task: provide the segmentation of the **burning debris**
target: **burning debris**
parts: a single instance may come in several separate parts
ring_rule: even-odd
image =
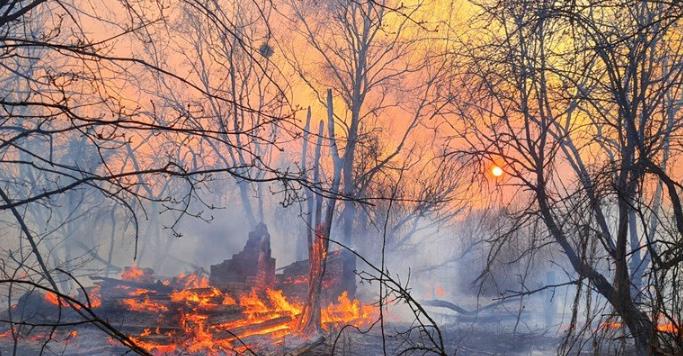
[[[298,320],[302,313],[306,289],[307,261],[300,261],[284,268],[282,274],[275,276],[275,259],[270,256],[270,238],[264,226],[251,233],[244,249],[230,259],[212,267],[209,279],[199,272],[165,279],[158,276],[149,268],[128,267],[121,273],[121,278],[91,277],[96,285],[87,291],[90,304],[97,314],[126,334],[138,345],[151,353],[160,354],[176,352],[239,352],[270,347],[284,347],[285,337],[296,340]],[[325,277],[326,297],[322,313],[322,327],[328,331],[349,324],[360,326],[370,324],[374,319],[375,307],[364,305],[354,298],[355,286],[345,279],[355,266],[355,261],[345,254],[335,253],[329,261],[329,276]],[[37,297],[38,293],[27,293],[12,312],[34,311],[30,321],[46,323],[58,321],[64,323],[79,321],[80,316],[56,295],[49,293]],[[76,299],[83,301],[86,297],[81,293]]]
[[[270,288],[281,290],[290,298],[299,302],[305,301],[308,288],[308,280],[310,264],[308,260],[298,261],[282,268],[280,273],[276,274],[276,259],[271,257],[270,236],[265,225],[261,224],[255,230],[249,234],[249,238],[243,250],[219,264],[210,266],[209,284],[218,288],[242,293],[254,290],[262,292]],[[330,253],[326,260],[325,274],[323,280],[324,289],[322,297],[325,302],[335,302],[343,293],[351,298],[355,297],[356,289],[355,278],[356,262],[355,255],[345,250],[338,250]]]

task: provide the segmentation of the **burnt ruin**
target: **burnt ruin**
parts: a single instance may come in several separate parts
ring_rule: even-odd
[[[208,277],[198,272],[167,278],[157,275],[151,268],[125,267],[120,278],[91,276],[94,286],[80,291],[74,298],[97,312],[98,317],[117,326],[118,330],[130,335],[136,335],[133,341],[149,350],[159,352],[171,352],[178,348],[191,351],[193,342],[205,341],[227,349],[234,346],[237,351],[244,341],[252,345],[272,343],[273,337],[287,334],[296,323],[305,303],[308,287],[308,260],[298,261],[282,268],[276,275],[276,260],[271,255],[270,236],[265,225],[259,225],[249,236],[243,249],[221,263],[211,266]],[[70,307],[70,302],[54,294],[31,291],[21,297],[11,312],[29,322],[39,324],[79,322],[79,308]],[[336,250],[327,257],[323,299],[328,303],[355,297],[355,255]],[[336,317],[345,318],[343,308],[328,310],[327,322],[333,322]],[[78,328],[79,332],[89,332],[91,323]]]
[[[276,260],[271,256],[270,237],[267,228],[264,224],[259,224],[254,231],[249,233],[249,237],[243,250],[221,263],[210,266],[210,275],[209,280],[211,285],[222,289],[240,291],[248,291],[253,288],[260,290],[274,287],[275,283],[275,272]]]
[[[308,289],[309,260],[297,261],[284,267],[276,274],[276,260],[271,255],[270,236],[265,225],[260,223],[255,230],[249,233],[249,237],[242,251],[218,264],[210,266],[209,282],[211,286],[240,294],[251,290],[264,291],[269,288],[275,288],[283,291],[285,295],[295,300],[301,301],[305,300]],[[338,250],[330,253],[327,260],[323,282],[323,291],[322,296],[324,301],[334,301],[345,291],[350,298],[355,298],[356,290],[355,276],[356,264],[356,256],[346,250]]]

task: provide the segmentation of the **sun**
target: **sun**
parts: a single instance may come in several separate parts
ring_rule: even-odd
[[[493,166],[491,169],[491,174],[495,177],[499,177],[503,175],[504,173],[503,169],[501,167],[497,166]]]

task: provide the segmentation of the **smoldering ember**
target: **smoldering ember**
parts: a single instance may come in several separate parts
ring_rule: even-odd
[[[0,303],[0,355],[683,355],[683,1],[657,0],[0,0]]]

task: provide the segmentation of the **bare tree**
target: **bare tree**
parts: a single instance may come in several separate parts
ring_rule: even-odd
[[[543,222],[544,230],[536,234],[546,234],[565,256],[577,280],[584,280],[604,298],[629,331],[639,353],[678,352],[680,345],[670,333],[662,332],[658,325],[665,319],[677,325],[679,307],[673,298],[680,278],[675,271],[681,258],[679,247],[683,232],[681,228],[680,186],[665,165],[673,151],[671,138],[680,130],[681,80],[681,46],[676,28],[683,13],[683,7],[676,3],[630,1],[540,2],[481,2],[480,37],[466,40],[466,53],[455,62],[467,68],[461,78],[464,88],[458,99],[458,119],[451,122],[458,139],[456,154],[471,159],[468,165],[478,175],[493,163],[502,166],[505,173],[501,182],[524,189],[516,195],[529,198],[527,204],[517,204],[514,213],[521,225],[533,224],[536,218]],[[642,278],[658,282],[644,287]],[[661,224],[661,229],[650,231],[652,224]]]
[[[216,142],[210,139],[197,143],[208,146],[218,160],[214,165],[242,167],[241,175],[255,179],[262,178],[271,165],[275,151],[284,149],[279,145],[288,129],[279,118],[291,116],[292,109],[288,104],[287,82],[271,59],[275,54],[270,40],[272,36],[269,27],[272,4],[268,1],[248,3],[231,3],[215,0],[187,1],[174,29],[179,33],[169,33],[169,38],[179,38],[174,48],[190,69],[192,77],[200,84],[204,94],[198,97],[173,90],[165,90],[167,105],[189,117],[199,125],[223,132],[223,142]],[[264,221],[263,185],[250,185],[249,179],[237,178],[236,182],[246,217],[252,227]],[[162,87],[171,87],[166,83],[162,83]],[[185,106],[189,99],[191,106]]]
[[[428,42],[432,38],[428,23],[419,20],[423,2],[408,6],[388,1],[351,1],[341,0],[314,7],[310,2],[292,1],[283,14],[292,18],[291,25],[296,34],[281,40],[280,47],[288,54],[287,59],[301,79],[314,93],[320,104],[325,105],[326,96],[319,88],[332,88],[340,101],[335,112],[335,124],[343,129],[336,138],[342,164],[342,194],[349,198],[343,204],[341,223],[343,240],[350,244],[355,233],[364,234],[365,225],[357,232],[352,231],[359,217],[357,200],[369,195],[372,185],[382,171],[397,170],[398,163],[415,144],[410,137],[422,122],[438,116],[444,106],[444,99],[439,93],[446,67],[443,58],[436,55],[435,45]],[[387,117],[396,115],[406,123],[389,130],[380,129]],[[302,40],[306,44],[302,49],[299,45]],[[382,145],[383,151],[375,150]],[[396,143],[387,145],[390,140]]]
[[[21,292],[35,289],[52,291],[87,322],[92,323],[136,352],[146,353],[130,340],[92,312],[89,301],[69,297],[68,286],[80,284],[71,272],[80,268],[86,259],[94,259],[111,267],[112,238],[107,258],[98,253],[98,247],[104,240],[82,223],[86,217],[94,225],[108,216],[102,212],[111,211],[111,220],[122,220],[111,230],[127,233],[134,243],[132,258],[137,257],[140,219],[146,218],[150,204],[154,207],[153,216],[165,211],[171,218],[168,227],[173,229],[183,217],[202,217],[202,211],[197,206],[211,209],[200,194],[203,184],[223,174],[243,181],[290,182],[290,176],[268,166],[266,147],[274,145],[274,134],[263,127],[290,119],[279,104],[269,105],[267,96],[235,96],[233,91],[208,90],[201,80],[186,76],[176,63],[163,62],[156,57],[167,44],[159,35],[182,12],[184,5],[192,6],[215,25],[222,20],[201,8],[208,2],[186,1],[169,8],[165,2],[100,1],[17,1],[0,1],[0,79],[4,83],[0,100],[0,162],[2,173],[0,184],[0,208],[4,233],[1,284],[11,304]],[[206,116],[194,108],[192,99],[213,98],[224,107],[238,108],[236,114],[250,119],[229,126],[215,126],[215,116]],[[243,158],[211,165],[197,159],[202,142],[228,147]],[[169,96],[150,83],[165,83],[168,90],[178,90],[187,95],[182,105],[171,107],[163,99]],[[22,320],[3,320],[15,330]],[[74,251],[82,243],[84,259]],[[249,137],[249,143],[239,142],[238,138]],[[301,181],[299,176],[291,175],[291,181]],[[247,67],[251,58],[239,62]],[[244,81],[245,86],[253,85],[254,80]]]

